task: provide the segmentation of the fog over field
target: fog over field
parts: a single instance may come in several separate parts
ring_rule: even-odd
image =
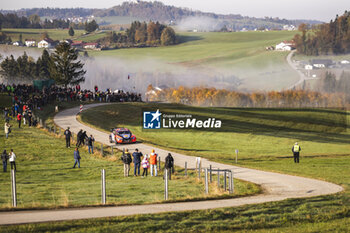
[[[110,88],[113,90],[121,89],[127,91],[145,93],[149,84],[160,87],[177,87],[181,86],[190,87],[197,87],[195,86],[221,89],[245,91],[260,90],[262,91],[275,89],[279,90],[291,85],[295,81],[286,79],[284,75],[294,71],[288,70],[285,66],[277,65],[272,63],[267,63],[260,67],[254,67],[254,65],[249,65],[242,67],[241,64],[226,64],[221,67],[215,63],[214,65],[208,65],[205,60],[201,61],[194,60],[187,63],[170,63],[167,61],[154,58],[128,59],[122,59],[119,57],[95,56],[88,58],[81,58],[85,64],[84,68],[87,72],[85,82],[80,85],[84,88],[91,89],[97,84],[102,91]],[[0,47],[0,54],[4,58],[12,54],[16,58],[23,55],[23,50],[16,48]],[[41,54],[42,50],[24,48],[28,56],[32,57],[36,60]]]

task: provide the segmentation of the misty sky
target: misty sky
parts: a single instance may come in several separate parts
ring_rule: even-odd
[[[231,13],[254,17],[262,17],[267,16],[284,18],[289,19],[315,19],[325,21],[327,22],[334,18],[336,14],[342,15],[345,10],[350,10],[350,0],[326,0],[322,1],[318,0],[235,0],[166,0],[157,0],[169,5],[171,5],[190,8],[194,10],[199,10],[207,12],[211,12],[227,14]],[[101,8],[108,8],[124,2],[124,0],[48,0],[17,0],[13,1],[5,0],[0,0],[0,9],[14,9],[40,7],[57,7],[64,8],[68,7]]]

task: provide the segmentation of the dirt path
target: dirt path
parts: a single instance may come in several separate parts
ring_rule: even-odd
[[[179,211],[196,210],[238,206],[248,204],[253,204],[283,200],[289,198],[300,198],[331,194],[339,192],[343,190],[341,186],[318,180],[294,176],[239,167],[210,161],[202,159],[203,168],[211,165],[216,168],[226,169],[230,169],[234,171],[234,177],[261,185],[265,191],[264,194],[248,197],[220,200],[177,203],[145,205],[116,207],[104,207],[58,210],[0,212],[0,225],[43,222],[106,217],[152,213],[158,213],[174,211]],[[93,134],[96,140],[105,144],[109,144],[108,138],[108,134],[89,127],[79,123],[76,119],[76,114],[80,111],[78,107],[59,112],[54,119],[55,123],[63,128],[70,127],[72,132],[76,133],[81,129],[86,130],[88,134]],[[136,147],[144,153],[150,153],[151,149],[155,149],[163,160],[169,151],[142,144],[135,144],[133,145],[123,145],[121,148],[135,149]],[[183,167],[186,161],[189,167],[195,167],[195,157],[189,156],[182,154],[171,152],[177,166]],[[100,104],[94,104],[92,105],[84,106],[85,109],[100,106]]]

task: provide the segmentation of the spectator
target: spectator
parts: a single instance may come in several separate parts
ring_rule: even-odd
[[[26,125],[27,113],[25,109],[22,114],[23,114],[23,118],[22,116],[23,120],[23,125]]]
[[[8,156],[6,151],[5,149],[1,155],[1,159],[3,163],[3,172],[6,172],[7,170],[7,161],[9,157]]]
[[[140,175],[140,165],[141,161],[142,153],[137,150],[139,149],[135,149],[135,152],[131,155],[133,156],[134,170],[134,176],[136,176]]]
[[[80,158],[81,160],[80,154],[78,148],[79,147],[76,147],[74,153],[74,158],[75,162],[73,168],[75,168],[76,164],[78,164],[78,168],[80,168]]]
[[[158,155],[156,154],[154,149],[152,149],[152,153],[150,155],[150,166],[151,176],[153,176],[153,168],[154,170],[155,176],[157,176],[157,157]]]
[[[4,113],[4,117],[5,121],[8,121],[9,119],[9,109],[7,108],[5,108]]]
[[[9,159],[11,166],[11,170],[13,170],[13,167],[16,172],[16,162],[15,164],[16,157],[15,152],[14,154],[13,149],[11,149],[11,152],[9,154]]]
[[[64,133],[66,141],[66,147],[69,148],[70,148],[70,142],[72,135],[70,130],[70,126],[69,128],[68,126]]]
[[[174,168],[174,160],[171,154],[172,153],[168,153],[168,154],[165,159],[165,168],[168,172],[169,181],[170,179],[171,181],[171,173],[173,172]]]
[[[8,139],[8,137],[11,132],[11,126],[8,121],[6,121],[4,127],[4,128],[6,139]]]
[[[78,148],[81,142],[80,141],[81,136],[83,132],[82,128],[78,133],[77,136],[77,141],[76,145]]]
[[[18,112],[17,118],[18,124],[19,129],[21,125],[21,123],[22,115],[19,113]]]
[[[146,174],[146,178],[148,174],[149,162],[147,156],[147,154],[146,154],[143,159],[141,165],[142,163],[143,172],[142,176],[143,178]]]
[[[89,135],[91,136],[88,138],[88,148],[89,154],[93,154],[93,148],[95,139],[94,139],[93,135]]]
[[[28,124],[30,128],[32,125],[32,112],[33,111],[29,110],[27,116],[28,120]]]
[[[130,153],[129,154],[128,149],[126,149],[121,158],[122,162],[123,160],[124,166],[124,177],[128,177],[129,175],[130,168],[130,164],[132,161],[132,159]]]

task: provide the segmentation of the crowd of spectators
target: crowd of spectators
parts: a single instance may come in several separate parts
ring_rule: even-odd
[[[21,84],[15,85],[8,85],[0,84],[0,92],[5,93],[12,96],[12,102],[21,105],[28,105],[29,109],[39,109],[49,103],[56,101],[62,102],[67,101],[87,101],[110,102],[142,102],[141,94],[135,93],[124,92],[123,90],[113,91],[110,89],[103,91],[98,90],[97,86],[95,86],[94,90],[82,90],[78,84],[74,87],[61,87],[53,85],[49,87],[45,87],[40,90],[36,88],[32,85]]]

